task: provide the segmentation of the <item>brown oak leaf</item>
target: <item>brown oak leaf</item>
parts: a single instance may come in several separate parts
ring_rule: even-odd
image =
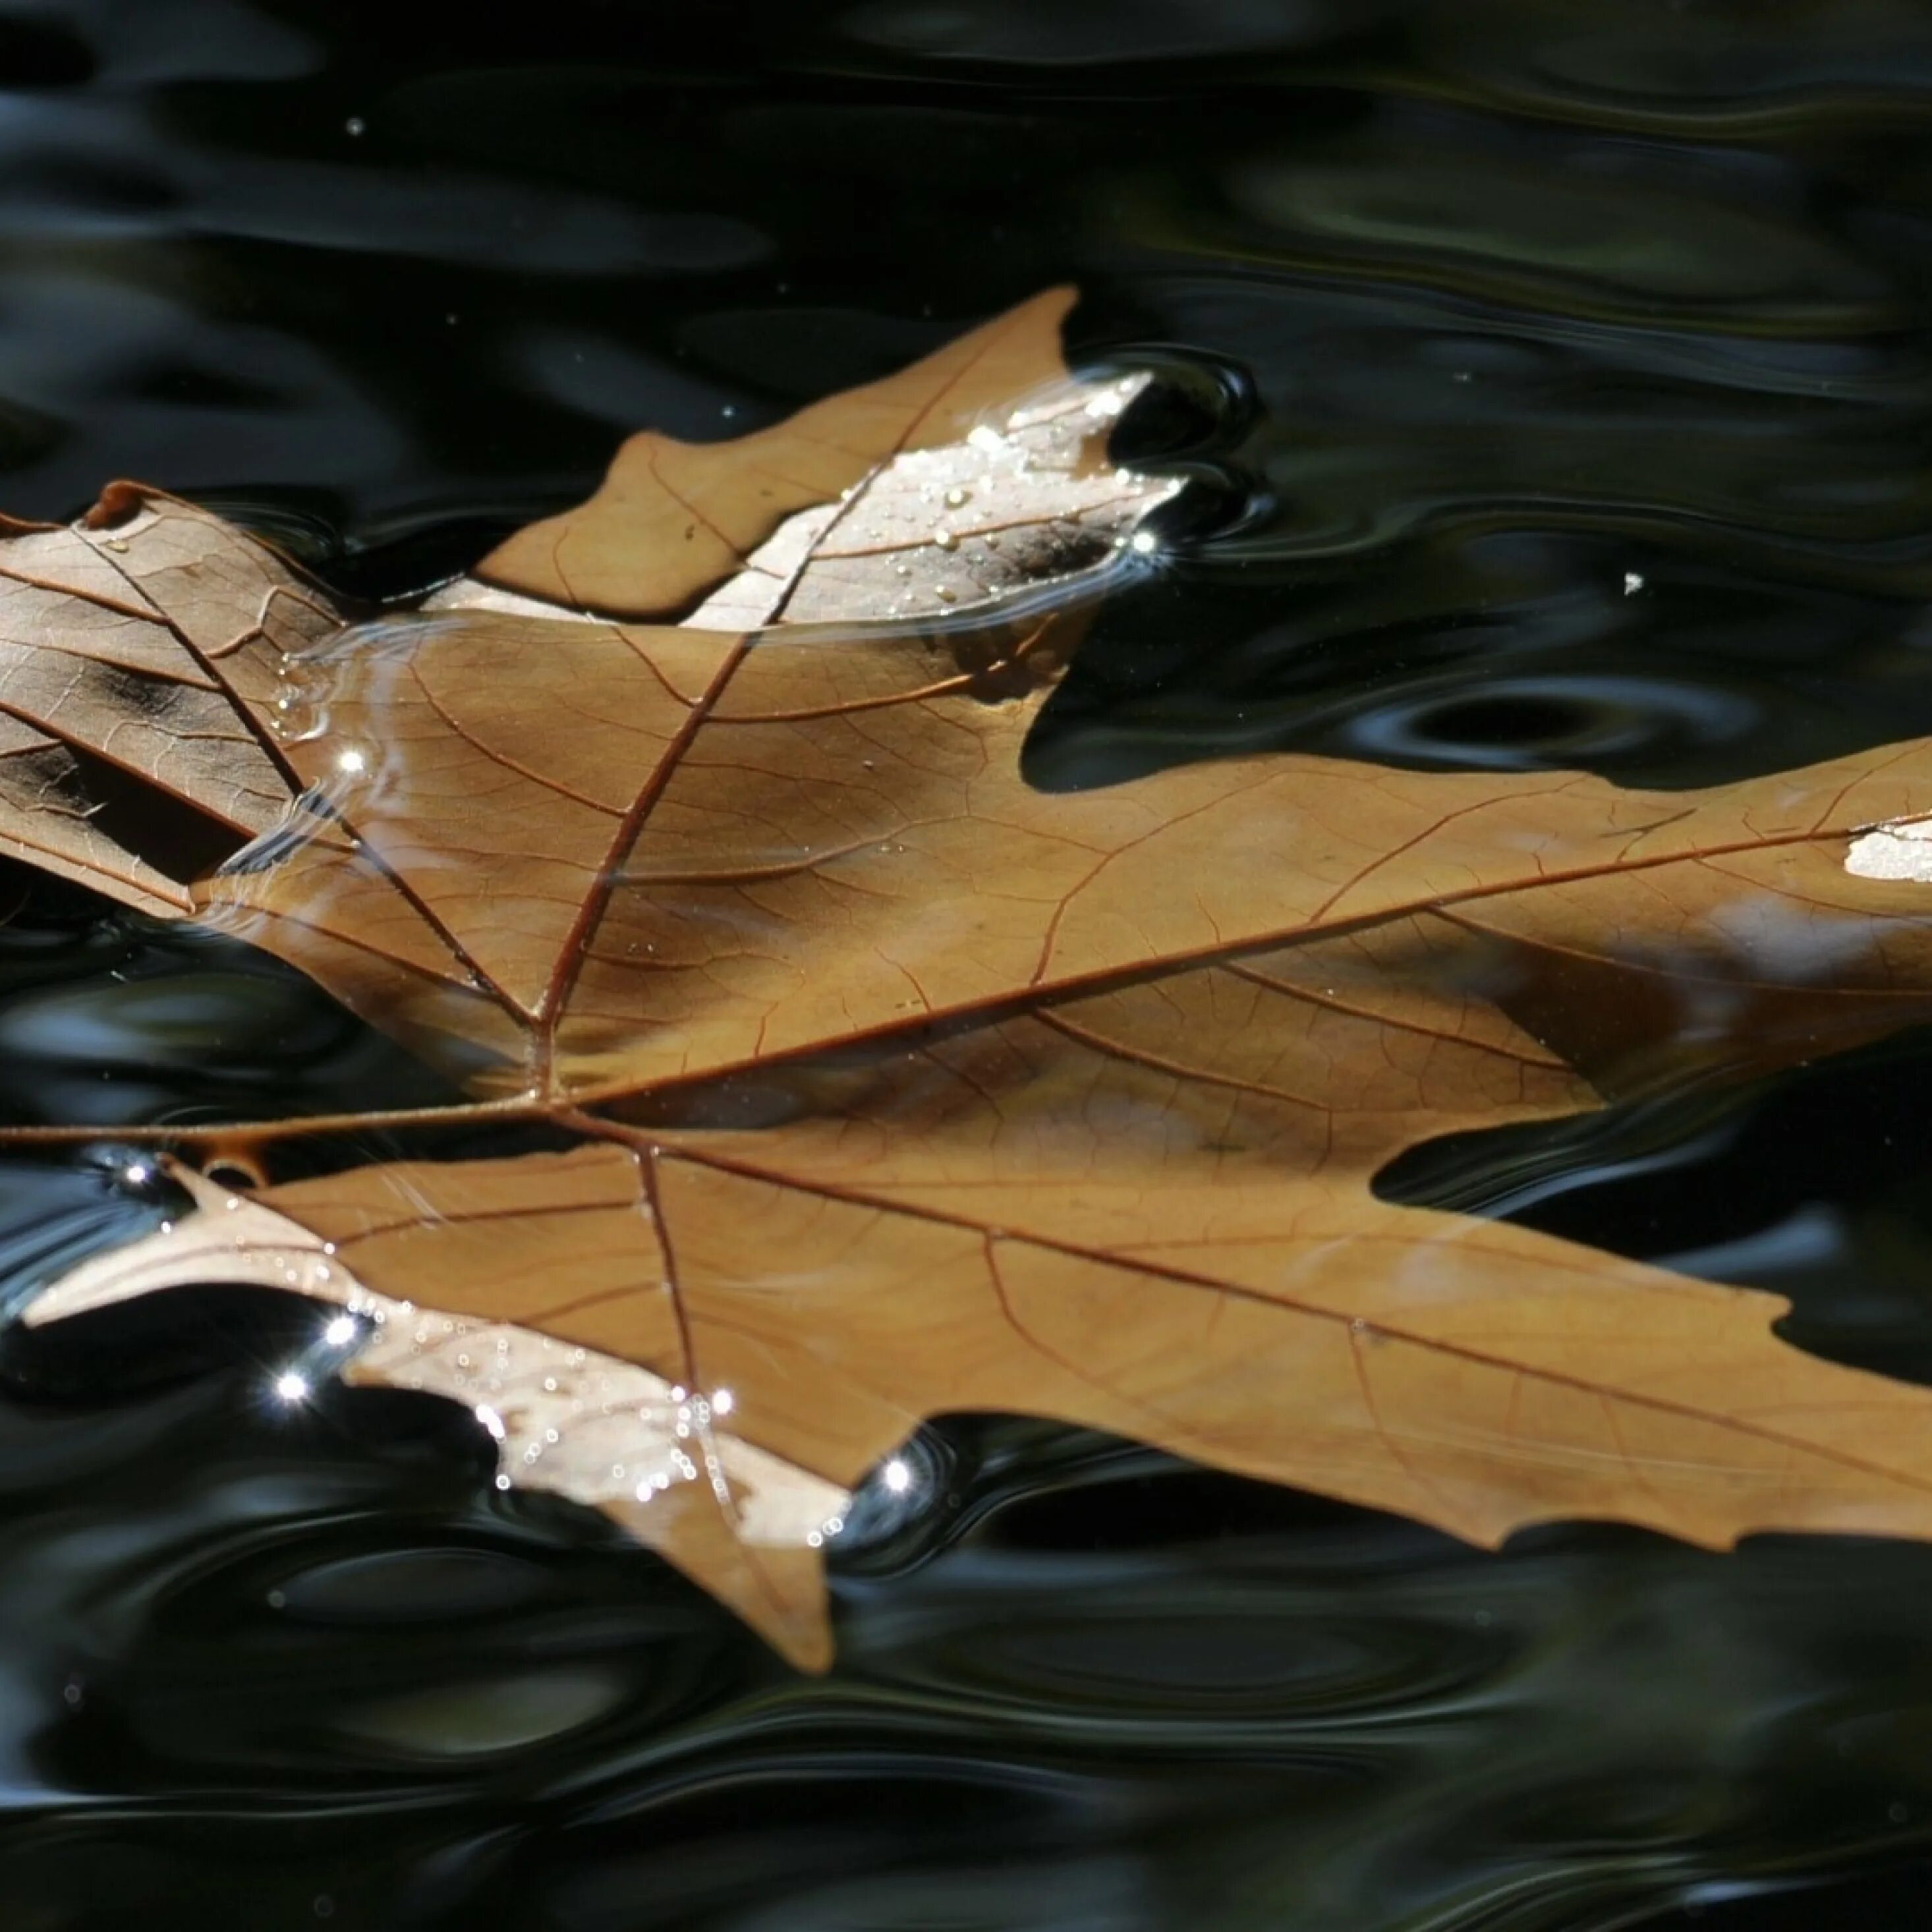
[[[902,374],[734,444],[633,439],[587,506],[525,531],[416,610],[355,619],[257,544],[189,506],[123,486],[76,530],[10,535],[0,564],[21,590],[0,707],[27,734],[0,796],[0,832],[15,849],[152,911],[225,927],[288,961],[472,1088],[472,1118],[544,1118],[580,1137],[568,1154],[380,1165],[230,1196],[182,1167],[194,1206],[169,1229],[76,1268],[29,1307],[35,1322],[184,1282],[245,1280],[334,1303],[350,1374],[464,1400],[500,1438],[502,1484],[550,1488],[606,1510],[808,1666],[829,1656],[820,1562],[857,1484],[925,1418],[962,1408],[1019,1410],[1118,1430],[1214,1465],[1420,1516],[1483,1543],[1551,1516],[1613,1516],[1714,1545],[1765,1527],[1932,1534],[1932,1395],[1812,1359],[1774,1338],[1774,1298],[1695,1282],[1516,1228],[1378,1201],[1370,1184],[1394,1155],[1446,1132],[1564,1114],[1693,1066],[1770,1066],[1879,1036],[1932,1013],[1932,904],[1912,868],[1869,860],[1932,814],[1932,747],[1922,743],[1697,792],[1640,793],[1583,774],[1420,774],[1302,754],[1225,760],[1070,796],[1030,789],[1018,755],[1086,602],[1158,547],[1142,524],[1175,485],[1113,464],[1107,434],[1139,379],[1073,380],[1060,362],[1060,293],[1041,298]],[[124,800],[155,797],[164,850]],[[332,1122],[257,1124],[258,1144]]]

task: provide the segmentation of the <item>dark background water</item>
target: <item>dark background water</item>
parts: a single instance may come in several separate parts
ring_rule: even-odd
[[[1684,786],[1932,731],[1932,9],[1864,0],[1740,4],[1381,0],[726,0],[452,10],[220,0],[0,3],[0,501],[17,514],[65,516],[126,473],[219,504],[366,596],[407,595],[587,486],[624,430],[728,435],[890,367],[1050,281],[1078,281],[1083,352],[1151,361],[1169,380],[1125,434],[1198,477],[1165,568],[1107,612],[1030,752],[1040,783],[1073,786],[1216,750],[1292,746],[1450,767],[1582,764],[1635,783]],[[296,1418],[260,1400],[290,1316],[270,1299],[206,1294],[82,1323],[11,1357],[0,1405],[0,1912],[10,1932],[302,1927],[767,1932],[1358,1932],[1923,1923],[1932,1839],[1932,1548],[1766,1537],[1726,1557],[1603,1528],[1540,1530],[1491,1557],[1403,1522],[1192,1471],[1133,1447],[1000,1418],[950,1420],[918,1439],[911,1498],[868,1495],[838,1558],[839,1669],[796,1679],[697,1592],[580,1510],[494,1494],[467,1420],[427,1399],[335,1391]],[[1425,1150],[1385,1184],[1793,1296],[1792,1338],[1837,1357],[1932,1381],[1932,1041],[1917,1037],[1754,1085],[1662,1093],[1592,1120]],[[16,1118],[100,1120],[100,1149],[0,1168],[0,1258],[9,1294],[160,1210],[115,1180],[116,1124],[422,1097],[425,1080],[289,974],[10,874],[0,947],[0,1102]]]

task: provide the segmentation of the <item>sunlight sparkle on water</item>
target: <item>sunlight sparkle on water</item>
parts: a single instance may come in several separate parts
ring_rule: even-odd
[[[896,1458],[886,1462],[883,1474],[886,1487],[894,1494],[903,1494],[910,1487],[912,1479],[910,1469],[904,1460]]]
[[[285,1372],[276,1378],[273,1385],[274,1393],[283,1402],[292,1405],[305,1401],[310,1393],[310,1385],[306,1378],[297,1372],[291,1370]]]
[[[327,1324],[323,1331],[323,1341],[332,1346],[341,1346],[352,1340],[357,1333],[357,1324],[353,1318],[346,1315],[334,1317]]]

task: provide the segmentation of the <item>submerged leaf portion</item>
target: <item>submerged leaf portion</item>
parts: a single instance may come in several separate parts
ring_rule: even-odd
[[[18,633],[0,690],[0,835],[134,904],[243,933],[512,1112],[580,1136],[568,1154],[376,1166],[231,1198],[184,1172],[196,1207],[172,1228],[76,1269],[29,1310],[35,1322],[190,1281],[253,1281],[337,1304],[355,1376],[458,1399],[498,1438],[500,1483],[552,1490],[601,1509],[698,1578],[802,1664],[829,1655],[820,1559],[854,1486],[923,1418],[960,1408],[1019,1410],[1134,1435],[1216,1466],[1411,1514],[1484,1543],[1549,1516],[1613,1516],[1714,1545],[1768,1527],[1932,1534],[1932,1396],[1810,1359],[1773,1338],[1773,1298],[1697,1284],[1517,1228],[1378,1202],[1372,1177],[1395,1154],[1444,1132],[1574,1112],[1688,1066],[1775,1066],[1932,1018],[1932,916],[1916,855],[1932,806],[1932,746],[1690,793],[1635,793],[1584,775],[1415,773],[1298,754],[1218,762],[1072,796],[1042,796],[1020,777],[1020,748],[1067,650],[1072,606],[1135,567],[1174,482],[1115,468],[1106,435],[1138,379],[1076,381],[1060,362],[1054,293],[903,373],[731,446],[634,438],[589,505],[523,532],[421,609],[355,626],[261,547],[184,505],[124,488],[82,528],[9,536]],[[165,866],[88,789],[106,765],[220,833],[213,858]]]

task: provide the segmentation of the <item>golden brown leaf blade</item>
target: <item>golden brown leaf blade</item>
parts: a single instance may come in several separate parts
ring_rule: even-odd
[[[29,1324],[109,1306],[172,1286],[210,1281],[249,1284],[304,1294],[348,1312],[317,1337],[339,1360],[352,1348],[347,1379],[442,1395],[469,1406],[498,1443],[500,1486],[552,1491],[596,1507],[726,1603],[801,1668],[823,1668],[830,1656],[817,1544],[849,1502],[847,1492],[754,1447],[730,1426],[730,1396],[693,1386],[660,1244],[634,1156],[604,1146],[562,1155],[440,1167],[392,1166],[244,1196],[176,1168],[194,1200],[193,1212],[142,1240],[80,1265],[28,1307]],[[293,1366],[269,1375],[284,1400],[305,1400],[308,1377]],[[443,1280],[457,1291],[451,1309],[421,1304],[413,1298]]]
[[[175,1231],[88,1264],[29,1311],[38,1320],[177,1282],[242,1276],[318,1294],[317,1267],[342,1271],[326,1293],[352,1308],[419,1296],[423,1309],[390,1312],[369,1374],[514,1412],[504,1472],[611,1509],[800,1660],[825,1654],[804,1586],[843,1493],[926,1417],[964,1408],[1036,1413],[1133,1435],[1211,1465],[1411,1514],[1486,1544],[1547,1517],[1607,1516],[1718,1546],[1769,1527],[1932,1535],[1932,1395],[1811,1359],[1772,1337],[1775,1298],[1694,1282],[1520,1229],[1378,1202],[1366,1184],[1391,1149],[1462,1125],[1573,1108],[1582,1090],[1534,1041],[1456,989],[1458,934],[1445,929],[1403,937],[1430,998],[1381,1014],[1333,991],[1366,965],[1356,938],[1240,971],[1222,968],[1048,1009],[848,1066],[745,1076],[755,1090],[693,1103],[725,1119],[764,1109],[754,1129],[662,1124],[566,1156],[375,1168],[272,1190],[232,1210],[212,1199]],[[666,1461],[662,1413],[623,1401],[517,1409],[504,1384],[532,1385],[525,1354],[567,1379],[587,1353],[626,1390],[626,1362],[703,1396],[706,1427],[729,1415],[722,1496],[696,1460]],[[609,1466],[671,1472],[680,1509],[637,1512],[604,1479]],[[266,1242],[229,1232],[257,1214],[273,1223]]]
[[[1075,297],[1065,288],[1049,290],[888,378],[812,406],[771,429],[724,444],[688,445],[647,430],[623,445],[598,493],[578,508],[520,530],[478,566],[477,574],[487,582],[576,608],[646,620],[675,616],[739,571],[790,514],[836,500],[900,452],[962,442],[980,422],[1066,379],[1058,329]]]
[[[1484,1542],[1546,1516],[1612,1516],[1712,1544],[1766,1526],[1932,1534],[1932,1397],[1809,1359],[1772,1339],[1770,1298],[1698,1285],[1511,1228],[1388,1206],[1369,1185],[1389,1156],[1438,1133],[1590,1105],[1583,1078],[1640,1084],[1669,1054],[1768,1065],[1926,1017],[1932,969],[1920,877],[1870,840],[1932,814],[1932,748],[1923,745],[1690,794],[1636,794],[1584,776],[1405,773],[1306,757],[1226,762],[1075,796],[1040,797],[1018,772],[1055,649],[1021,591],[1041,574],[1090,591],[1166,485],[1107,470],[1104,425],[1132,384],[1069,388],[1046,299],[933,362],[736,446],[634,442],[597,500],[491,561],[524,594],[694,616],[678,628],[458,608],[300,646],[302,719],[280,734],[291,656],[272,632],[303,607],[176,506],[136,494],[103,509],[172,612],[165,627],[302,795],[292,818],[200,890],[196,902],[489,1091],[521,1094],[601,1142],[567,1156],[376,1167],[220,1204],[55,1287],[41,1316],[224,1270],[382,1312],[362,1370],[470,1400],[503,1426],[508,1476],[620,1514],[800,1659],[824,1654],[816,1551],[836,1499],[922,1417],[962,1407],[1022,1409],[1132,1433],[1222,1466],[1412,1513]],[[991,610],[968,626],[814,627],[801,616],[864,616],[911,556],[920,616],[967,595]],[[994,502],[1021,455],[1059,479],[1014,492],[1039,540],[1010,580],[992,569]],[[664,556],[630,548],[695,502],[703,512]],[[933,490],[959,524],[925,523]],[[592,1100],[633,1124],[565,1111]]]
[[[274,725],[286,656],[333,632],[342,622],[340,610],[266,549],[220,519],[136,485],[113,484],[89,517],[70,528],[10,524],[0,529],[0,848],[146,911],[178,917],[191,908],[190,884],[226,850],[270,830],[288,810],[296,788],[276,748]]]
[[[927,891],[996,904],[982,824],[958,783],[980,769],[1006,820],[1005,877],[1051,854],[1070,880],[1091,854],[1040,829],[1054,812],[1018,779],[1017,747],[1070,632],[1065,600],[1096,594],[1132,552],[1141,521],[1178,487],[1107,463],[1108,432],[1142,378],[1076,382],[1058,358],[1059,298],[1033,302],[905,377],[809,412],[812,439],[880,453],[782,566],[754,554],[683,627],[584,623],[444,595],[416,622],[388,620],[339,638],[302,664],[306,712],[285,753],[312,806],[292,836],[247,854],[197,893],[200,915],[302,966],[353,1006],[459,1070],[482,1091],[568,1097],[822,1037],[776,1004],[776,986],[819,971],[760,939],[776,919],[808,928],[813,899],[852,940],[833,969],[851,989],[836,1025],[862,1030],[918,1009],[936,958],[899,961],[880,923],[904,902],[908,866],[928,866]],[[976,603],[972,622],[824,631],[802,622],[811,616],[938,618]],[[978,963],[970,942],[955,954],[974,992],[1020,969],[1018,954]],[[755,437],[711,452],[729,473],[755,478],[770,452]],[[716,631],[720,602],[776,627],[755,637]],[[727,995],[713,1024],[689,1010],[708,988]],[[856,892],[879,901],[865,919],[843,920]],[[928,956],[944,936],[927,920]]]
[[[1932,746],[1676,794],[1629,791],[1590,776],[1410,773],[1303,755],[1196,765],[1077,795],[1040,794],[1022,777],[1018,755],[1042,692],[1007,694],[902,636],[776,630],[748,643],[684,631],[564,625],[472,614],[402,632],[391,654],[349,653],[332,699],[338,728],[293,750],[358,845],[312,842],[269,866],[230,870],[205,889],[205,914],[304,968],[379,1024],[421,1002],[427,974],[465,1012],[494,997],[482,1090],[590,1099],[1061,993],[1119,976],[1450,907],[1460,918],[1570,950],[1757,980],[1803,1015],[1861,987],[1914,996],[1932,980],[1922,888],[1848,872],[1845,854],[1864,825],[1932,808]],[[387,936],[399,922],[421,938],[399,971]]]

